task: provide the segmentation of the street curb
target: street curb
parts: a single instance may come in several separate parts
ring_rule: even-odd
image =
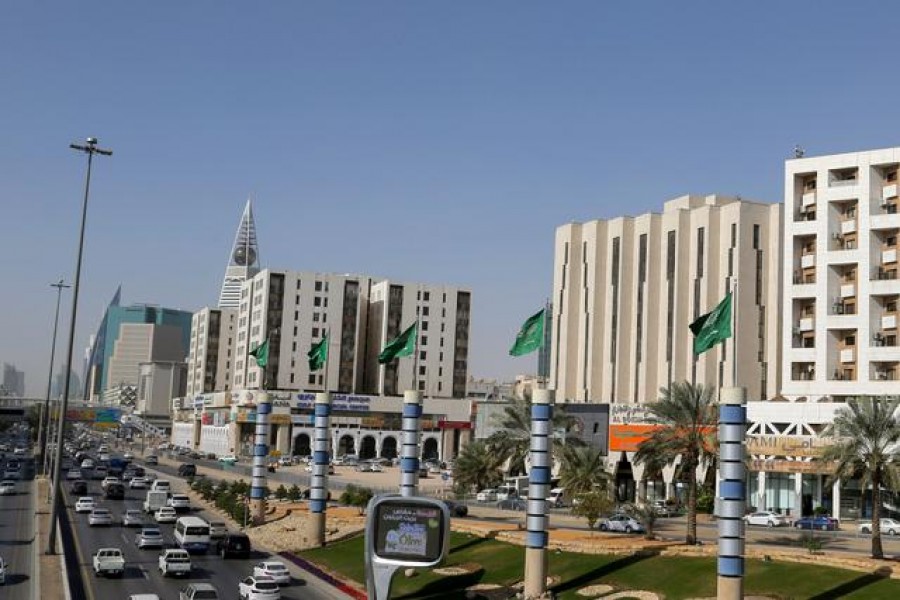
[[[367,593],[331,575],[323,570],[317,565],[295,554],[284,551],[277,554],[286,559],[340,591],[358,600],[368,600]]]
[[[60,556],[61,574],[65,600],[72,600],[71,588],[70,587],[68,571],[65,558],[65,549]],[[57,532],[57,539],[61,540],[62,538],[61,531],[58,524],[56,528]],[[40,598],[40,595],[35,597]]]

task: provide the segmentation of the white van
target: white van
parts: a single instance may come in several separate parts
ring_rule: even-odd
[[[496,497],[497,501],[502,501],[519,497],[518,489],[514,486],[504,485],[497,488]]]
[[[547,499],[547,504],[554,508],[559,508],[564,506],[567,504],[568,500],[565,494],[565,488],[552,488]]]
[[[171,492],[171,485],[170,481],[162,479],[156,479],[152,484],[150,488],[151,491],[158,491]]]
[[[176,522],[175,527],[174,538],[177,545],[181,548],[189,552],[197,552],[204,553],[208,550],[210,543],[210,525],[204,520],[195,516],[186,516],[178,518]]]

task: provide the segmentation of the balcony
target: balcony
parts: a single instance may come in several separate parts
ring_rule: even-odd
[[[815,282],[805,283],[801,281],[799,282],[795,282],[792,289],[792,294],[794,298],[814,298],[816,295],[816,289]]]
[[[891,184],[883,187],[882,192],[882,199],[885,200],[899,196],[898,195],[898,188],[897,184]]]
[[[855,348],[848,348],[840,350],[840,363],[851,363],[855,362]]]
[[[893,362],[900,361],[900,347],[896,346],[877,346],[869,348],[869,361],[873,363],[882,362]]]
[[[856,283],[842,284],[840,292],[841,298],[846,298],[855,297],[856,293]]]
[[[894,229],[900,226],[900,215],[896,211],[896,205],[892,203],[893,210],[887,210],[881,214],[872,214],[870,218],[870,230],[877,230]]]
[[[811,317],[800,318],[798,327],[800,332],[806,332],[814,330],[814,319],[815,318]]]
[[[894,247],[893,249],[885,250],[882,253],[882,263],[897,263],[897,251]]]
[[[889,315],[883,315],[881,318],[881,328],[884,330],[892,330],[897,328],[897,316],[893,314]]]
[[[841,234],[846,235],[851,233],[855,233],[857,229],[856,220],[851,218],[850,220],[841,221]]]
[[[815,267],[816,262],[815,258],[815,254],[805,254],[801,256],[801,268],[811,268]]]
[[[806,208],[815,205],[816,201],[816,192],[807,192],[802,195],[801,200],[801,207]]]

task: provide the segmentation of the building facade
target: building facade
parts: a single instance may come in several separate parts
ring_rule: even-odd
[[[192,315],[186,391],[188,396],[216,391],[230,390],[233,376],[235,327],[237,319],[237,309],[221,309],[206,307]]]
[[[783,297],[783,393],[787,398],[812,401],[843,400],[850,396],[869,394],[897,394],[900,390],[900,336],[897,325],[900,296],[897,254],[900,235],[900,215],[898,211],[898,168],[900,164],[900,148],[787,160],[785,171],[785,205]]]
[[[167,420],[170,416],[173,398],[185,396],[187,365],[183,362],[161,361],[139,363],[139,380],[136,391],[135,413],[146,418],[160,418]]]
[[[750,400],[768,399],[777,395],[780,369],[780,294],[782,206],[716,196],[685,196],[666,202],[662,213],[569,224],[557,228],[555,247],[550,387],[556,390],[557,402],[643,403],[657,400],[660,388],[681,380],[716,388],[736,383],[747,388]],[[737,331],[741,332],[741,339],[730,339],[699,356],[693,355],[690,322],[710,311],[732,290]]]
[[[25,394],[25,375],[23,371],[16,369],[15,365],[3,362],[2,395],[23,398]]]

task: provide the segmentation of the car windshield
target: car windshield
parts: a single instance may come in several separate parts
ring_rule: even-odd
[[[270,571],[279,571],[286,570],[286,568],[283,564],[277,563],[266,564],[266,569]]]
[[[157,536],[161,535],[160,530],[158,529],[145,529],[142,531],[142,535],[147,536]]]

